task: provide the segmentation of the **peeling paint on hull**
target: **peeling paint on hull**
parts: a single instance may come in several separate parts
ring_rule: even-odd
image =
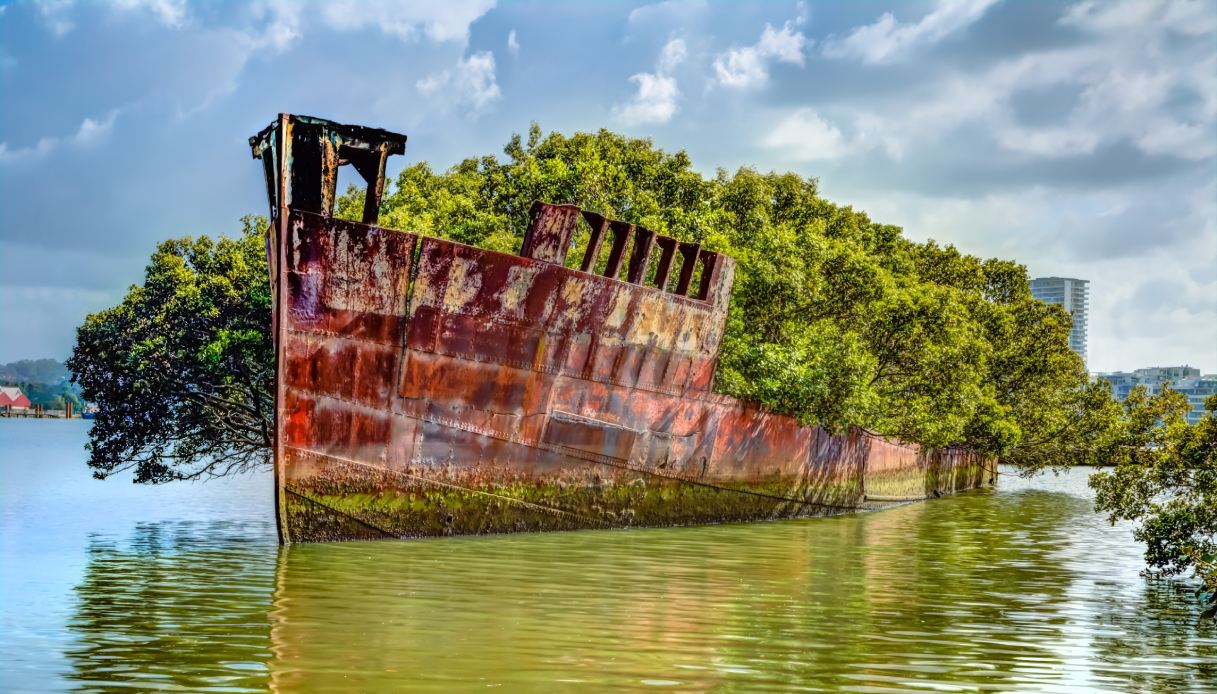
[[[919,449],[857,429],[836,435],[710,391],[731,288],[734,260],[566,205],[537,205],[520,257],[329,217],[324,207],[284,204],[282,189],[272,192],[272,265],[279,380],[275,453],[281,539],[289,542],[691,524],[817,516],[887,505],[977,487],[989,480],[986,461],[964,449]],[[580,270],[564,267],[571,234],[581,214],[593,231]],[[594,271],[604,241],[611,241],[602,275]]]

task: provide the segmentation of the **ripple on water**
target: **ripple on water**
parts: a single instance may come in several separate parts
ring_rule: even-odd
[[[876,513],[815,520],[659,530],[605,531],[437,540],[275,547],[268,517],[228,522],[199,518],[142,522],[86,538],[81,575],[64,597],[64,621],[19,622],[39,625],[64,661],[58,686],[25,678],[9,689],[174,689],[190,691],[368,691],[392,687],[434,691],[501,686],[515,690],[732,689],[751,691],[1209,691],[1217,689],[1217,637],[1212,626],[1197,626],[1198,609],[1186,583],[1142,579],[1140,550],[1124,526],[1111,527],[1093,514],[1081,470],[1068,476],[1028,482],[1004,476],[1001,490],[971,493]],[[15,636],[0,633],[0,671],[33,666],[16,655]]]

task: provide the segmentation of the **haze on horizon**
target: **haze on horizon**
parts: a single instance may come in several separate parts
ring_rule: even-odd
[[[157,241],[183,235],[238,233],[242,215],[267,211],[260,170],[245,141],[282,110],[386,128],[409,135],[406,157],[395,157],[389,173],[423,159],[439,170],[465,157],[499,153],[510,136],[537,121],[545,131],[610,130],[648,138],[668,150],[685,149],[702,172],[750,166],[818,177],[823,195],[905,229],[908,237],[954,244],[966,253],[1017,259],[1035,276],[1068,276],[1091,280],[1090,371],[1110,371],[1176,363],[1217,371],[1217,6],[1203,0],[1117,3],[948,0],[940,2],[715,4],[697,0],[573,5],[497,4],[490,0],[420,3],[384,1],[206,3],[181,0],[0,2],[0,315],[8,329],[0,360],[67,356],[84,315],[112,305],[137,281]]]

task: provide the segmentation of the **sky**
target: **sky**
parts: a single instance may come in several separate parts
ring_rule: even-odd
[[[409,135],[406,157],[395,157],[389,173],[424,159],[440,170],[466,157],[500,152],[513,132],[526,132],[531,121],[561,133],[607,128],[688,152],[699,171],[748,166],[818,177],[823,195],[902,228],[911,239],[953,244],[966,253],[1019,260],[1035,275],[1090,279],[1089,369],[1099,372],[1184,363],[1217,373],[1217,4],[1205,1],[1068,3],[1003,0],[717,3],[695,0],[658,2],[328,1],[189,2],[185,0],[0,2],[0,319],[5,327],[0,361],[69,355],[76,327],[87,314],[111,306],[136,282],[158,240],[185,235],[239,234],[242,215],[267,212],[260,167],[251,158],[246,139],[284,111],[385,128]]]

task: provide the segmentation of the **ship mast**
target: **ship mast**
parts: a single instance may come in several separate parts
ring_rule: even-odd
[[[266,248],[274,309],[272,313],[272,332],[276,354],[275,435],[277,439],[283,398],[282,360],[280,356],[282,322],[277,318],[283,299],[279,272],[286,262],[287,221],[291,210],[309,212],[330,218],[333,213],[339,167],[350,163],[367,183],[362,221],[366,224],[376,224],[384,190],[386,161],[392,154],[404,154],[407,136],[380,129],[342,124],[319,118],[281,113],[273,122],[249,140],[253,158],[262,160],[270,214]],[[278,440],[274,444],[275,456],[276,517],[280,543],[290,543],[285,517],[283,462],[280,458]]]

